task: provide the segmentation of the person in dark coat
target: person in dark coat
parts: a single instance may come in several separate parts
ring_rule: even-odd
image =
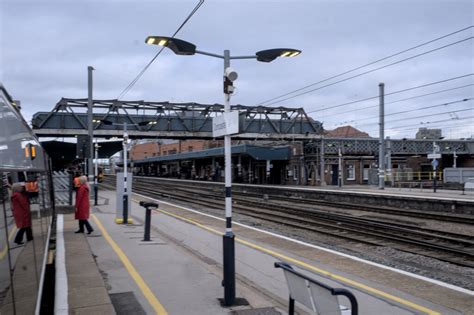
[[[89,234],[93,233],[93,229],[89,222],[88,222],[90,210],[89,197],[89,186],[87,182],[87,176],[80,176],[79,178],[80,182],[80,186],[77,190],[76,196],[75,211],[75,219],[79,221],[79,230],[74,233],[84,233],[84,226],[86,227],[88,235]]]
[[[31,225],[31,215],[29,202],[27,193],[26,192],[24,186],[19,183],[14,183],[12,186],[12,195],[11,199],[12,205],[12,210],[15,222],[18,229],[14,242],[19,245],[23,244],[23,236],[26,232],[27,241],[33,240]]]

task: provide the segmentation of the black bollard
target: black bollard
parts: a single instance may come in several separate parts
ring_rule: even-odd
[[[150,236],[151,215],[151,208],[146,207],[145,222],[144,237],[143,241],[151,241]]]
[[[158,208],[158,204],[157,203],[147,202],[142,201],[138,204],[140,204],[140,206],[144,207],[146,211],[145,216],[144,236],[143,242],[144,241],[151,241],[150,236],[151,216],[151,211]]]

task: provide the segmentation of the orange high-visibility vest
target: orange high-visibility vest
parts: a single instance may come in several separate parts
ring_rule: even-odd
[[[73,181],[74,187],[77,188],[81,186],[80,182],[80,178],[79,177],[75,177]]]
[[[30,182],[26,182],[25,184],[25,188],[27,192],[39,192],[38,182],[36,181],[32,181]]]

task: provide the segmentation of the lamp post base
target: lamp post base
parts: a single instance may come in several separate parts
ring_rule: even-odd
[[[231,232],[223,235],[223,271],[224,301],[224,306],[230,306],[234,305],[236,293],[235,280],[235,235]]]

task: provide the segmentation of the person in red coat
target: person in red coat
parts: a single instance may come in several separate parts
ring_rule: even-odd
[[[93,231],[93,229],[88,221],[89,217],[90,210],[89,197],[89,186],[87,182],[87,176],[80,176],[79,178],[80,182],[80,186],[77,190],[76,196],[75,211],[75,219],[79,221],[79,230],[74,233],[84,233],[84,225],[88,232],[86,233],[91,234]]]
[[[33,238],[31,226],[31,215],[29,202],[27,193],[26,192],[24,186],[19,183],[14,183],[12,186],[12,195],[11,199],[12,205],[12,210],[15,222],[18,229],[14,242],[19,245],[23,244],[23,237],[26,231],[27,241],[31,241]]]

